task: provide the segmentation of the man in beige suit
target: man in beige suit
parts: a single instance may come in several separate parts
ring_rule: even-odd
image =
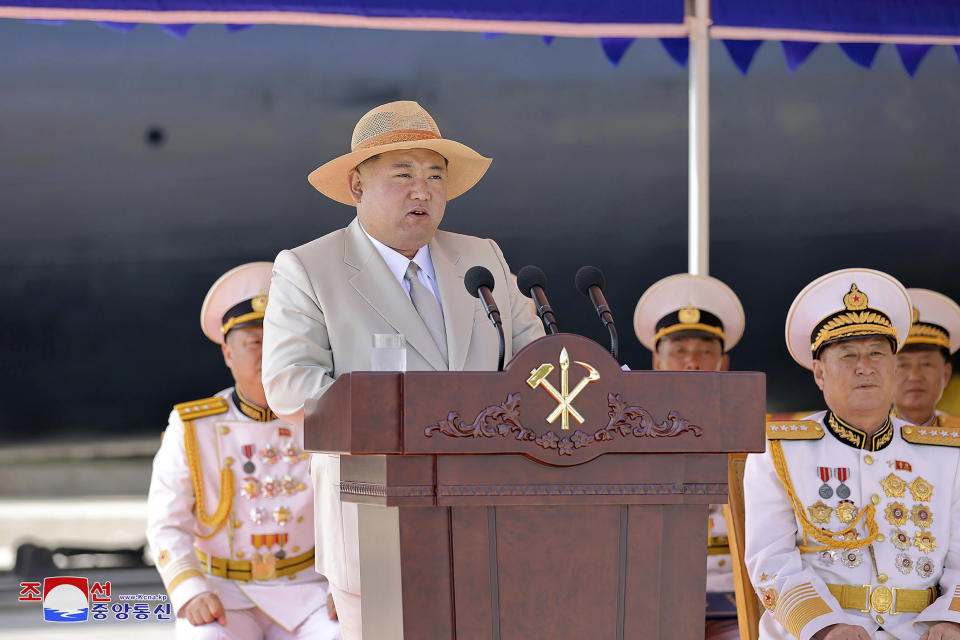
[[[304,400],[321,395],[341,373],[370,369],[374,333],[403,333],[407,346],[407,370],[496,370],[499,339],[480,302],[466,291],[463,280],[466,270],[480,264],[492,272],[495,282],[493,294],[501,313],[506,343],[505,359],[545,333],[530,304],[518,291],[500,249],[494,241],[437,230],[449,200],[467,191],[482,177],[491,162],[468,147],[442,137],[432,117],[416,102],[394,102],[375,108],[361,118],[354,131],[350,153],[330,161],[311,173],[308,180],[325,196],[357,208],[357,216],[347,227],[277,256],[264,325],[263,379],[269,406],[288,420],[302,424]],[[339,457],[330,455],[315,455],[312,468],[316,492],[317,570],[329,579],[345,640],[361,639],[359,554],[356,504],[339,502]]]

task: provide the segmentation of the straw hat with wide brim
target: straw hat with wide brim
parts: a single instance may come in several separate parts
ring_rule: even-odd
[[[361,163],[373,156],[391,151],[414,149],[427,149],[438,153],[447,160],[447,199],[452,199],[464,193],[476,184],[485,173],[492,161],[463,144],[442,137],[434,120],[427,111],[414,101],[397,101],[378,106],[365,114],[356,125],[351,142],[351,152],[333,159],[310,173],[308,179],[311,185],[331,199],[351,206],[355,205],[349,189],[348,173]]]
[[[785,327],[785,336],[788,349],[794,360],[807,369],[812,369],[814,355],[824,346],[838,341],[875,336],[887,337],[896,344],[895,352],[903,345],[911,326],[912,306],[908,292],[897,279],[883,272],[871,269],[851,268],[831,272],[813,281],[798,294],[788,312]]]
[[[211,341],[222,345],[226,333],[233,328],[262,323],[271,281],[273,262],[254,262],[238,266],[223,274],[211,287],[206,295],[201,308],[200,319],[203,332]]]

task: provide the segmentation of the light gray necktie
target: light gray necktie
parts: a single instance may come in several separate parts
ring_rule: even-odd
[[[434,295],[420,280],[418,276],[420,268],[415,262],[410,261],[404,277],[409,283],[412,302],[422,319],[446,363],[448,357],[447,345],[443,314],[439,303]]]

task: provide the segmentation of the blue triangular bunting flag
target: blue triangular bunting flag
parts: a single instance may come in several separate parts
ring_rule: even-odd
[[[500,38],[504,36],[504,33],[492,32],[486,32],[482,34],[483,40],[492,40]]]
[[[548,47],[552,43],[555,38],[555,36],[549,36],[545,35],[541,37],[543,41]]]
[[[659,40],[664,49],[672,60],[673,60],[682,67],[686,67],[689,59],[689,38],[660,38]]]
[[[914,77],[918,67],[922,60],[932,47],[932,45],[926,44],[896,44],[895,48],[905,69],[911,78]]]
[[[137,26],[138,23],[104,21],[100,21],[95,24],[105,28],[123,33],[127,33]]]
[[[852,62],[860,66],[869,69],[872,65],[880,45],[879,43],[859,43],[842,42],[837,44]]]
[[[251,24],[225,24],[226,28],[228,32],[233,33],[242,31],[247,30],[255,26]]]
[[[819,44],[816,42],[792,41],[782,41],[781,46],[788,69],[790,73],[795,72],[809,57]]]
[[[628,49],[634,40],[633,38],[601,38],[599,39],[605,55],[612,66],[617,67]]]
[[[750,66],[756,53],[763,42],[762,40],[724,40],[722,41],[734,63],[743,75],[747,75]]]
[[[167,33],[179,39],[181,39],[193,28],[194,24],[159,24],[158,26]]]

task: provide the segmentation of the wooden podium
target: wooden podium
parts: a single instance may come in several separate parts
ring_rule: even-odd
[[[341,500],[358,503],[364,638],[420,640],[703,639],[708,504],[727,502],[727,453],[764,450],[765,378],[761,372],[623,372],[603,346],[574,334],[544,337],[520,351],[503,372],[411,372],[404,374],[363,372],[342,375],[322,397],[306,403],[305,448],[311,451],[341,453]]]

